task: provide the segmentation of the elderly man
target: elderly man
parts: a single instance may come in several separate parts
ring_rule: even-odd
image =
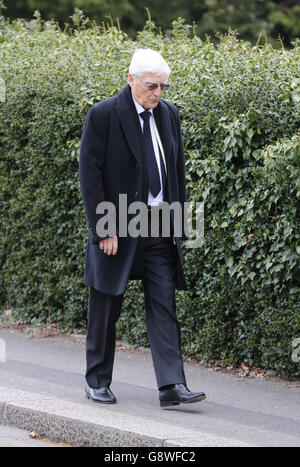
[[[152,235],[151,224],[151,209],[162,203],[178,202],[182,206],[186,199],[184,157],[179,115],[175,107],[161,98],[164,90],[168,87],[169,66],[158,52],[148,49],[138,49],[134,54],[130,65],[127,85],[119,94],[93,106],[88,112],[82,135],[80,155],[80,183],[90,231],[87,245],[84,281],[90,288],[86,350],[86,396],[95,401],[105,403],[116,403],[116,398],[110,389],[115,351],[115,326],[121,311],[123,296],[129,279],[142,279],[144,289],[147,331],[159,392],[160,405],[164,407],[203,400],[206,394],[200,392],[191,392],[186,386],[181,352],[180,329],[176,316],[175,299],[175,288],[187,289],[182,266],[181,242],[187,237],[174,235],[174,215],[170,217],[170,236],[162,235],[162,218],[158,225],[157,235]],[[103,214],[97,207],[99,203],[111,202],[118,214],[136,200],[146,204],[149,214],[148,235],[133,236],[121,234],[119,226],[116,222],[115,230],[111,235],[99,232],[97,225]],[[119,207],[119,194],[126,195],[127,206]]]

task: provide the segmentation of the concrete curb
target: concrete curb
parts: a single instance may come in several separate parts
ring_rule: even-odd
[[[203,447],[247,447],[249,444],[207,433],[200,433],[194,430],[184,429],[132,415],[118,410],[117,406],[104,406],[90,402],[83,404],[63,400],[48,396],[0,387],[0,416],[0,422],[5,425],[13,426],[28,431],[34,430],[38,435],[49,439],[53,441],[66,443],[76,447]]]

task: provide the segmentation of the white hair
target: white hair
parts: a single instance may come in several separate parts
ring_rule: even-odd
[[[152,73],[158,76],[166,75],[168,78],[171,72],[171,71],[168,65],[160,53],[154,50],[150,49],[137,49],[133,54],[129,69],[129,73],[136,77],[140,77],[145,73]]]

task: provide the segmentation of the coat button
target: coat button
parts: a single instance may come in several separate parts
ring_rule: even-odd
[[[136,164],[136,169],[139,169],[140,168],[139,164]]]
[[[135,196],[136,199],[138,196],[138,192],[136,192],[134,196]]]

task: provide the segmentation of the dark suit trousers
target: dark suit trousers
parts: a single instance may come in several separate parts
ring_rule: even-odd
[[[176,316],[175,293],[176,251],[171,238],[153,237],[139,239],[142,244],[144,271],[142,280],[144,288],[146,316],[147,334],[152,356],[158,387],[171,384],[186,383],[184,374],[181,350],[180,327]],[[90,287],[90,293],[88,315],[88,325],[86,347],[86,356],[87,362],[86,379],[90,387],[96,388],[111,384],[115,351],[115,325],[120,315],[124,295],[115,296],[102,293]]]

